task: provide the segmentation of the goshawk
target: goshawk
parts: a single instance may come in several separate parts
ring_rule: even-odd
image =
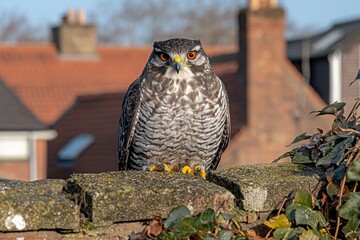
[[[175,169],[186,166],[193,170],[198,169],[205,171],[216,168],[224,151],[228,144],[230,133],[230,121],[228,97],[223,83],[214,72],[204,51],[199,40],[177,39],[171,39],[164,41],[158,41],[154,43],[151,55],[140,77],[133,82],[129,88],[123,101],[118,134],[118,147],[119,169],[149,170],[163,166]]]

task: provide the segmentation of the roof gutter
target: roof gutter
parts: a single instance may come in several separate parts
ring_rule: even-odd
[[[48,130],[32,130],[28,131],[4,130],[0,130],[0,137],[7,137],[11,136],[18,137],[28,137],[30,132],[34,138],[42,140],[51,140],[57,137],[57,133],[55,130],[51,130],[47,129]]]
[[[27,132],[29,144],[29,171],[30,181],[33,181],[38,180],[38,171],[37,144],[37,140],[51,140],[55,138],[57,136],[57,132],[54,130],[43,130],[39,131],[31,131]],[[25,132],[20,132],[20,134],[27,133]]]

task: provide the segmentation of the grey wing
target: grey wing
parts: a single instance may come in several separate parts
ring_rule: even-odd
[[[212,162],[211,161],[210,168],[211,170],[215,170],[217,167],[220,161],[222,153],[224,152],[228,145],[230,139],[231,133],[231,124],[229,108],[229,100],[225,88],[223,84],[223,88],[225,92],[227,105],[227,109],[225,113],[226,115],[225,119],[224,128],[221,138],[220,144],[217,152],[215,157]]]
[[[118,139],[117,149],[118,153],[118,162],[119,170],[127,170],[127,165],[131,143],[134,133],[137,120],[138,111],[140,103],[140,78],[139,78],[131,84],[124,98],[122,105],[122,111],[119,122]]]

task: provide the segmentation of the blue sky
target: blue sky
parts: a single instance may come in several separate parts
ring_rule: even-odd
[[[360,18],[360,0],[279,0],[280,5],[284,7],[286,11],[287,18],[301,28],[310,27],[317,29],[323,29],[329,27],[336,22],[357,18]],[[0,12],[7,11],[15,11],[20,14],[25,14],[33,24],[46,24],[46,26],[50,26],[58,24],[61,16],[70,8],[75,10],[81,8],[85,10],[85,12],[95,12],[99,6],[109,4],[119,3],[120,0],[0,0]]]

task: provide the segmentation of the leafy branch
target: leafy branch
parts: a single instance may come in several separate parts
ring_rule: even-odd
[[[320,211],[313,216],[312,223],[321,221],[315,217],[319,217],[321,212],[327,220],[326,230],[326,238],[323,238],[321,231],[315,225],[309,226],[312,232],[322,239],[336,239],[341,238],[353,239],[360,236],[360,231],[359,227],[360,221],[360,193],[358,190],[358,183],[360,179],[360,121],[357,112],[360,106],[360,98],[355,100],[355,103],[347,117],[344,115],[346,103],[342,102],[336,102],[327,106],[322,110],[314,112],[316,116],[325,115],[334,115],[335,119],[330,130],[325,133],[320,129],[312,136],[303,133],[296,137],[290,145],[307,140],[307,143],[290,151],[285,153],[273,161],[276,162],[283,158],[287,157],[291,158],[292,163],[303,164],[313,164],[325,172],[327,181],[326,188],[317,210]],[[308,214],[315,214],[311,211],[299,205],[291,205],[286,208],[286,217],[294,223],[294,227],[288,229],[284,234],[290,234],[290,231],[297,236],[301,236],[305,230],[299,230],[299,225],[304,225],[304,223],[293,218],[288,209],[290,207],[295,213],[303,211]],[[274,235],[279,233],[281,230],[275,230]],[[272,225],[267,225],[271,228]]]

